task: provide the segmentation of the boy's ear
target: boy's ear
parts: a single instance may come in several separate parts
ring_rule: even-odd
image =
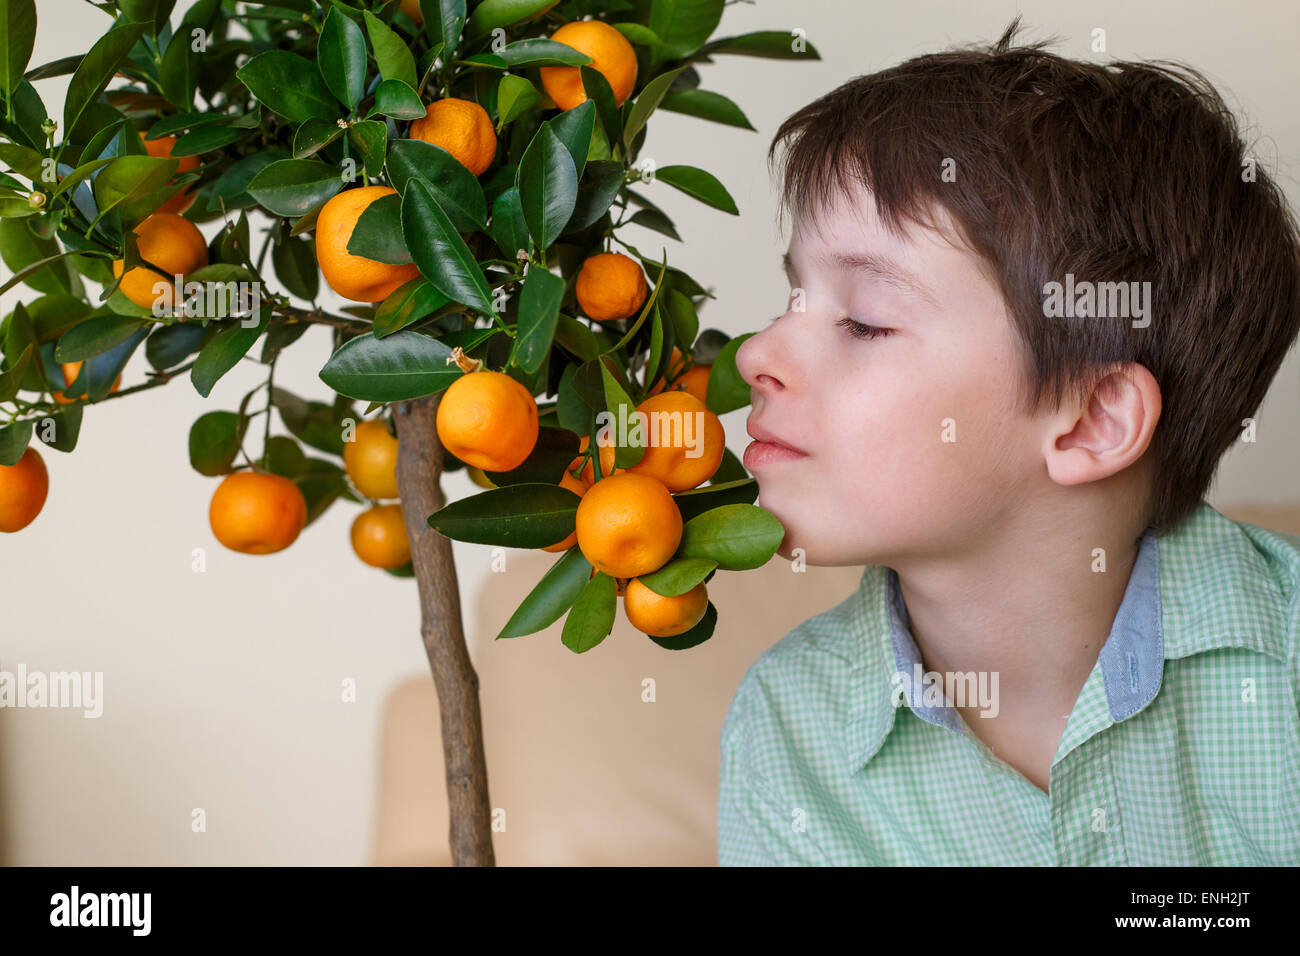
[[[1161,393],[1157,382],[1145,367],[1137,363],[1124,363],[1101,377],[1084,403],[1063,402],[1058,412],[1050,417],[1044,441],[1044,458],[1051,479],[1061,485],[1072,485],[1106,478],[1121,471],[1138,461],[1148,449],[1161,411]]]

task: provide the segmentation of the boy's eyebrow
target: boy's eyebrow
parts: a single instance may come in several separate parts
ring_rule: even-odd
[[[865,273],[868,277],[885,282],[904,294],[919,298],[938,311],[940,307],[935,294],[912,272],[893,259],[879,254],[867,252],[851,252],[847,253],[835,253],[828,257],[822,257],[819,261],[843,270]],[[788,278],[792,279],[794,268],[791,254],[787,250],[782,256],[782,265]]]

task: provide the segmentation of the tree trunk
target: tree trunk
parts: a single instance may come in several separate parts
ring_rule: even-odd
[[[427,525],[427,517],[446,503],[440,487],[444,453],[435,428],[436,409],[442,393],[437,395],[391,405],[399,442],[397,478],[421,606],[421,634],[433,675],[440,710],[443,752],[450,819],[449,838],[454,866],[494,866],[487,775],[478,692],[479,681],[471,663],[464,638],[459,589],[450,540]]]

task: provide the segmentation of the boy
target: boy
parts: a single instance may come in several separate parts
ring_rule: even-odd
[[[760,483],[760,500],[787,528],[781,552],[816,565],[867,565],[855,595],[798,627],[751,665],[731,701],[721,740],[718,862],[722,864],[1200,865],[1300,863],[1300,538],[1229,520],[1202,500],[1220,458],[1236,439],[1254,436],[1253,416],[1300,329],[1300,247],[1295,220],[1276,186],[1253,162],[1217,92],[1194,70],[1157,64],[1069,62],[1033,46],[1012,48],[1018,17],[992,49],[939,53],[848,82],[786,120],[769,150],[786,141],[783,208],[793,205],[795,224],[785,262],[792,289],[789,311],[741,345],[736,362],[753,395],[745,462]]]

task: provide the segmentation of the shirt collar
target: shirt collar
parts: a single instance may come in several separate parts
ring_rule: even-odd
[[[1278,567],[1286,545],[1271,549],[1277,535],[1229,520],[1203,501],[1192,515],[1166,536],[1144,532],[1122,602],[1098,659],[1110,719],[1115,723],[1135,715],[1154,699],[1162,683],[1163,661],[1230,645],[1253,648],[1285,659],[1284,634],[1297,625],[1281,620],[1296,582]],[[914,665],[921,663],[895,570],[869,565],[862,575],[851,613],[852,638],[851,698],[843,741],[849,772],[854,774],[876,754],[893,726],[896,714],[895,699],[906,703],[919,718],[962,733],[958,712],[950,707],[926,707],[912,691]],[[1225,592],[1254,601],[1266,621],[1270,612],[1278,621],[1278,627],[1243,628],[1240,604],[1223,598]]]

